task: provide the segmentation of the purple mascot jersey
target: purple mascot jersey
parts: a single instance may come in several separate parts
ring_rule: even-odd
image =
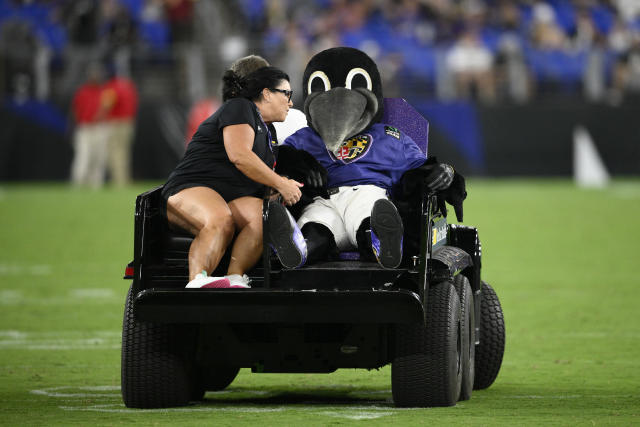
[[[328,187],[352,186],[369,184],[379,186],[389,191],[400,179],[406,171],[421,166],[425,161],[425,155],[411,138],[392,126],[376,123],[357,135],[343,142],[340,147],[337,155],[328,150],[320,136],[310,126],[301,129],[286,139],[284,144],[310,153],[328,170]]]

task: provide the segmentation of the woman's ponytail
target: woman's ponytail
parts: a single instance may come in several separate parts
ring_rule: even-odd
[[[223,87],[222,92],[223,102],[233,98],[239,97],[243,97],[243,79],[239,76],[235,72],[231,70],[227,70],[223,76]]]

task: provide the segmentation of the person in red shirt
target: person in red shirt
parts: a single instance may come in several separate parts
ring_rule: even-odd
[[[104,73],[102,66],[98,63],[91,63],[87,70],[87,79],[76,91],[72,100],[71,110],[76,123],[73,136],[74,156],[71,168],[71,181],[74,185],[98,188],[103,185],[105,176],[106,158],[107,128],[101,118],[100,106]]]
[[[138,105],[138,97],[137,90],[133,81],[125,77],[116,74],[105,84],[101,99],[101,107],[104,112],[108,129],[108,140],[107,144],[108,158],[108,167],[113,183],[117,186],[123,186],[129,184],[131,180],[131,148],[133,140],[135,123]]]
[[[190,142],[201,123],[213,114],[221,105],[217,98],[211,97],[212,98],[207,98],[197,101],[191,108],[188,114],[187,125],[185,136],[185,148]]]

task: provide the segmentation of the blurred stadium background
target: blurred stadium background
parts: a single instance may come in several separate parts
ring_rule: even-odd
[[[295,105],[301,106],[301,76],[309,57],[323,49],[341,44],[361,48],[378,62],[387,97],[404,97],[431,121],[431,152],[471,176],[572,176],[575,129],[586,129],[612,176],[640,174],[640,127],[636,126],[640,103],[640,1],[636,0],[89,0],[0,0],[0,181],[67,180],[73,153],[70,102],[91,61],[100,60],[136,83],[140,98],[133,149],[133,179],[164,179],[183,153],[190,112],[204,102],[219,99],[220,77],[233,60],[250,53],[259,54],[291,74]]]
[[[211,425],[332,425],[364,420],[371,425],[514,425],[635,425],[640,418],[639,349],[637,243],[640,238],[640,27],[640,0],[30,0],[0,0],[0,369],[0,407],[5,425],[109,425],[125,423]],[[124,299],[129,283],[120,279],[133,251],[133,213],[135,196],[165,179],[182,154],[190,117],[206,102],[218,102],[221,74],[237,57],[257,53],[291,74],[295,106],[300,107],[301,76],[308,59],[319,50],[338,45],[353,46],[367,51],[379,65],[387,97],[404,97],[431,121],[430,152],[452,163],[468,177],[469,196],[465,203],[465,219],[479,228],[483,244],[483,275],[499,293],[507,325],[507,350],[500,375],[495,385],[452,408],[409,410],[392,408],[388,366],[379,371],[342,370],[330,375],[254,375],[245,369],[226,393],[209,393],[203,404],[164,412],[126,410],[120,398],[120,335]],[[134,185],[112,190],[72,189],[67,183],[73,158],[71,100],[90,63],[99,59],[135,81],[139,95],[132,168]],[[569,178],[574,174],[574,145],[595,148],[609,173],[619,180],[604,190],[577,190]],[[592,161],[585,166],[592,172],[602,166]]]

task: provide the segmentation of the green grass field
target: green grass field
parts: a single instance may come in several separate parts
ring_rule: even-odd
[[[0,425],[94,425],[137,424],[286,425],[390,424],[425,425],[640,425],[640,279],[636,268],[640,261],[640,181],[617,181],[607,190],[579,190],[569,181],[469,180],[464,222],[478,227],[483,245],[483,278],[491,283],[502,301],[507,331],[507,344],[502,370],[492,388],[474,392],[471,400],[450,408],[395,409],[391,402],[389,366],[377,371],[345,370],[326,375],[252,374],[245,369],[225,392],[208,393],[204,403],[184,408],[146,411],[125,409],[120,396],[120,333],[124,300],[129,283],[121,279],[125,266],[132,258],[134,197],[153,184],[142,184],[123,190],[75,190],[62,185],[0,184]]]

